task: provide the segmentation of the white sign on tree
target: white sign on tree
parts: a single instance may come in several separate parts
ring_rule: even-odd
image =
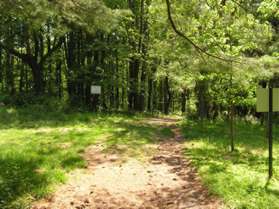
[[[91,88],[91,94],[97,94],[97,95],[101,94],[101,86],[92,85]]]

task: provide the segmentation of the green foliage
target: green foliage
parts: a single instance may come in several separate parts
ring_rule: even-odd
[[[113,15],[111,10],[110,10],[104,5],[102,1],[96,0],[84,0],[80,1],[64,0],[50,1],[46,0],[30,1],[12,1],[8,0],[0,4],[0,10],[3,12],[0,17],[7,20],[11,19],[27,25],[30,29],[36,31],[44,29],[45,25],[50,23],[52,26],[52,30],[53,34],[63,34],[67,31],[73,27],[79,27],[83,28],[88,31],[96,31],[97,28],[107,28],[113,26],[112,19]]]
[[[209,103],[227,106],[234,97],[234,103],[251,109],[255,102],[254,90],[259,80],[269,80],[278,70],[278,19],[277,2],[273,0],[265,0],[258,3],[249,0],[240,2],[212,0],[191,0],[186,4],[179,0],[171,1],[171,12],[178,29],[203,50],[214,55],[235,60],[231,63],[222,61],[198,52],[189,42],[177,35],[170,26],[166,10],[166,4],[160,0],[113,1],[109,0],[43,0],[33,1],[7,0],[0,3],[0,19],[3,23],[0,27],[0,74],[1,93],[11,95],[9,103],[24,104],[33,100],[30,93],[54,95],[77,106],[90,106],[92,102],[90,91],[90,84],[101,85],[103,90],[98,106],[104,110],[125,110],[130,109],[139,111],[162,111],[167,104],[176,101],[181,102],[181,94],[186,91],[192,96],[192,105],[196,100],[198,95],[194,95],[197,83],[203,79],[203,73],[207,72],[206,79],[209,83]],[[168,85],[163,82],[168,78]],[[230,83],[232,75],[232,86]]]
[[[266,18],[274,16],[275,17],[279,18],[279,13],[278,8],[279,4],[278,1],[274,0],[264,0],[266,1],[262,1],[258,9],[259,12]]]

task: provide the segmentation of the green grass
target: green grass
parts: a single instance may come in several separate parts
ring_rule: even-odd
[[[215,194],[222,198],[227,208],[248,209],[279,209],[279,132],[278,125],[274,127],[274,178],[266,188],[268,167],[267,166],[267,141],[265,138],[265,128],[257,124],[252,124],[238,121],[236,129],[236,151],[232,153],[229,150],[229,125],[222,121],[216,122],[203,122],[203,124],[191,121],[185,121],[182,126],[183,133],[186,139],[185,146],[186,144],[185,155],[192,160],[194,166],[196,166],[204,182],[208,187],[211,193]]]
[[[88,146],[93,144],[100,143],[104,144],[107,152],[117,152],[125,157],[131,156],[141,158],[153,150],[149,148],[145,148],[145,145],[154,144],[160,137],[164,136],[168,137],[172,133],[169,129],[148,125],[141,122],[143,116],[114,114],[108,115],[104,114],[82,113],[76,112],[67,114],[59,111],[50,111],[46,110],[42,107],[37,107],[17,109],[11,108],[0,108],[0,209],[20,209],[27,208],[30,203],[35,200],[44,197],[52,192],[55,185],[66,181],[66,174],[70,171],[77,168],[83,168],[86,164],[81,155]]]

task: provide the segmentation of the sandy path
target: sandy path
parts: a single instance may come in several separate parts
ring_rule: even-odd
[[[148,123],[155,124],[162,126],[170,126],[175,134],[174,138],[162,141],[157,145],[158,153],[145,163],[133,159],[129,159],[123,163],[118,155],[107,155],[102,152],[102,146],[92,146],[87,149],[85,153],[85,157],[88,162],[88,168],[83,170],[78,170],[71,173],[67,183],[59,188],[51,198],[42,200],[34,204],[32,209],[156,209],[215,209],[220,208],[220,202],[215,198],[210,196],[198,177],[195,170],[183,156],[183,146],[181,142],[182,138],[178,128],[174,125],[177,121],[169,119],[152,119],[147,121]]]

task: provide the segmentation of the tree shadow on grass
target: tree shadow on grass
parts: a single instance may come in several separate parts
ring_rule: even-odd
[[[278,206],[278,192],[265,188],[265,182],[267,178],[267,143],[265,137],[265,128],[257,124],[251,124],[241,121],[237,121],[236,128],[236,134],[235,143],[236,151],[230,152],[229,124],[225,122],[211,122],[205,121],[202,125],[198,122],[192,121],[183,123],[182,127],[183,133],[187,142],[186,145],[185,154],[198,169],[203,178],[204,182],[208,185],[212,192],[219,195],[225,199],[232,200],[235,208],[255,208],[256,203],[258,208],[264,208],[259,204],[265,204],[270,209],[272,204]],[[278,131],[274,132],[274,158],[278,158],[275,152],[278,145]],[[274,181],[278,183],[278,175],[276,175],[279,167],[278,161],[274,160]],[[255,202],[246,200],[244,196],[250,199],[254,199],[261,198]]]
[[[260,164],[265,164],[266,160],[265,156],[256,154],[250,150],[257,150],[261,153],[266,146],[263,135],[265,134],[263,128],[258,125],[249,124],[241,122],[238,123],[236,129],[236,137],[235,141],[236,145],[236,150],[233,152],[229,152],[229,146],[230,142],[229,133],[229,125],[225,122],[221,121],[215,122],[204,121],[202,125],[198,122],[191,121],[183,124],[183,134],[189,143],[189,149],[186,150],[186,154],[191,155],[194,162],[199,166],[208,165],[209,167],[212,163],[213,169],[217,161],[220,164],[221,161],[226,167],[226,162],[234,164],[243,164],[248,165],[252,167],[256,167]],[[196,147],[195,142],[202,142],[202,145]],[[191,145],[191,141],[193,142]]]
[[[98,133],[101,137],[103,135],[98,132],[108,131],[109,137],[101,140],[101,143],[107,144],[107,151],[111,151],[115,150],[123,154],[127,153],[127,149],[137,152],[141,152],[144,145],[160,143],[160,139],[166,139],[173,134],[169,128],[162,127],[154,125],[147,125],[138,122],[138,118],[131,116],[114,115],[110,116],[85,113],[62,114],[62,116],[57,113],[41,113],[24,110],[15,111],[1,110],[0,115],[0,129],[11,129],[6,133],[13,133],[13,129],[17,129],[18,133],[23,129],[47,127],[54,128],[74,125],[79,124],[86,126],[86,129],[74,130],[76,129],[62,130],[55,129],[25,132],[23,135],[15,135],[11,144],[7,140],[3,140],[0,149],[1,153],[0,158],[0,209],[17,209],[25,207],[25,201],[27,205],[36,198],[45,196],[54,184],[64,181],[64,174],[71,170],[84,167],[86,163],[82,156],[81,150],[85,150],[86,147],[97,142]],[[126,149],[114,149],[120,145],[125,145]],[[6,118],[2,118],[3,114]]]
[[[207,140],[211,144],[222,147],[228,147],[230,144],[230,130],[229,125],[227,121],[214,121],[216,122],[209,121],[205,121],[202,123],[198,121],[186,121],[182,126],[182,130],[184,137],[188,140]],[[238,145],[248,148],[246,150],[253,149],[263,149],[267,148],[265,127],[258,124],[253,124],[242,121],[237,121],[235,129],[235,137],[236,149]],[[279,136],[279,131],[274,131],[275,144]]]
[[[24,195],[30,194],[36,195],[34,194],[40,195],[41,192],[40,189],[46,187],[49,183],[49,179],[46,173],[42,173],[37,170],[40,166],[40,160],[35,159],[31,158],[26,160],[25,156],[16,155],[14,156],[7,156],[0,159],[0,208],[16,208],[17,206],[15,202],[16,200]],[[23,205],[19,206],[23,208]]]
[[[164,140],[171,138],[174,134],[169,127],[161,127],[157,125],[148,125],[136,122],[134,123],[122,121],[117,123],[116,126],[120,128],[119,130],[115,129],[112,133],[110,137],[105,141],[106,147],[104,151],[110,153],[112,152],[121,155],[126,154],[131,150],[135,155],[135,152],[141,152],[143,148],[147,145],[155,145],[159,143]]]
[[[69,126],[79,124],[95,125],[96,124],[107,124],[114,123],[117,117],[120,121],[130,119],[137,120],[137,115],[125,114],[116,114],[118,113],[112,114],[101,113],[83,112],[73,112],[69,113],[61,111],[48,111],[47,109],[39,108],[29,109],[31,108],[21,108],[17,109],[11,108],[4,108],[0,107],[0,129],[18,128],[19,129],[37,128],[44,127],[50,127]]]
[[[225,172],[228,166],[231,164],[237,165],[237,164],[241,165],[246,165],[252,168],[257,168],[259,165],[266,164],[266,158],[263,156],[256,155],[250,152],[245,153],[241,153],[237,151],[233,152],[234,153],[228,152],[225,151],[223,147],[207,148],[204,147],[200,148],[189,148],[191,149],[186,148],[184,154],[185,152],[185,155],[190,157],[195,166],[200,167],[207,166],[211,172],[217,173],[220,172]]]
[[[73,169],[84,167],[86,164],[84,160],[75,149],[66,150],[62,149],[57,146],[47,145],[40,147],[32,147],[35,149],[27,148],[18,151],[14,150],[1,155],[0,160],[0,209],[19,209],[28,207],[31,202],[48,194],[56,183],[62,183],[65,179],[64,173]]]

